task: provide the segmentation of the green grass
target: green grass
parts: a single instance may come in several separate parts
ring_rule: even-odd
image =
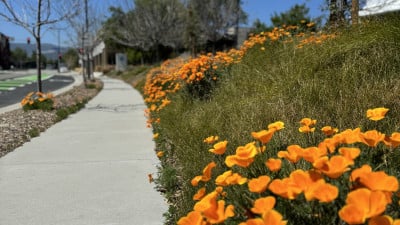
[[[384,20],[370,21],[356,27],[341,30],[336,39],[327,41],[320,45],[310,45],[298,50],[293,44],[265,44],[266,51],[261,51],[260,46],[256,46],[247,53],[242,62],[233,66],[226,72],[208,100],[195,99],[183,91],[170,97],[173,103],[158,113],[162,123],[153,127],[154,131],[160,133],[156,148],[165,151],[166,155],[162,161],[158,185],[168,187],[166,195],[172,203],[166,224],[175,224],[178,219],[190,212],[194,204],[192,197],[196,190],[190,186],[190,180],[195,176],[201,174],[202,169],[212,160],[219,162],[223,160],[208,152],[210,146],[203,143],[203,139],[211,135],[219,135],[221,140],[229,140],[227,154],[233,154],[237,147],[253,141],[250,132],[265,129],[268,124],[280,120],[285,122],[285,128],[268,146],[272,155],[292,144],[298,144],[302,146],[309,146],[316,140],[323,140],[323,135],[315,134],[307,137],[298,133],[299,121],[306,116],[318,120],[317,129],[329,124],[342,130],[349,128],[377,129],[388,134],[400,130],[400,18],[389,17]],[[386,119],[378,123],[367,120],[365,115],[368,108],[385,107],[390,109]],[[259,168],[252,168],[242,173],[250,178],[264,171]],[[177,175],[171,179],[178,184],[172,186],[169,178],[172,173]],[[227,169],[216,168],[215,175]],[[396,168],[394,175],[398,177],[400,169]],[[240,193],[235,193],[238,199],[243,198]],[[294,216],[289,224],[294,224]],[[171,168],[177,170],[171,173]]]

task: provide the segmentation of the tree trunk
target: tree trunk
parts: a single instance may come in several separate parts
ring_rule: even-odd
[[[91,79],[90,64],[90,59],[89,48],[86,47],[86,67],[87,79],[89,80]]]
[[[345,12],[347,5],[347,4],[346,0],[330,0],[329,4],[330,16],[329,14],[328,24],[332,27],[334,28],[343,25],[345,22]]]
[[[329,10],[330,12],[328,22],[330,26],[335,26],[338,20],[337,13],[338,13],[337,0],[330,0],[329,6]]]
[[[38,92],[42,92],[42,88],[41,71],[41,60],[42,62],[41,55],[41,43],[40,36],[36,37],[35,36],[36,42],[36,57],[37,75],[37,84]]]
[[[358,18],[359,6],[359,0],[352,0],[352,8],[351,13],[352,25],[354,25],[358,24],[359,16]]]
[[[36,33],[34,32],[33,32],[35,37],[36,43],[36,58],[37,76],[37,82],[38,92],[42,92],[42,88],[41,71],[41,41],[40,37],[41,27],[41,12],[42,0],[39,0],[38,3],[37,22],[37,29]]]

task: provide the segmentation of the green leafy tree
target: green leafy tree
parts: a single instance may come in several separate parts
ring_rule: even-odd
[[[298,5],[300,4],[296,4],[287,11],[279,14],[275,12],[273,16],[271,18],[271,22],[274,27],[280,27],[284,25],[297,25],[301,24],[301,21],[305,21],[307,22],[311,21],[311,17],[309,15],[309,8],[304,4]]]
[[[68,68],[72,69],[76,67],[78,67],[78,63],[79,57],[77,51],[77,50],[70,48],[63,55],[63,60],[66,64]]]
[[[12,51],[11,52],[11,59],[15,65],[19,68],[23,67],[23,64],[28,58],[26,51],[22,49],[17,47]]]
[[[251,32],[256,34],[266,31],[270,29],[266,24],[262,22],[258,19],[256,19],[253,23],[251,30]]]
[[[41,64],[40,68],[44,68],[47,63],[47,57],[45,55],[41,54],[40,55],[41,61],[40,66]],[[32,51],[32,55],[28,58],[26,59],[30,62],[35,62],[36,59],[37,61],[37,55],[36,51]]]

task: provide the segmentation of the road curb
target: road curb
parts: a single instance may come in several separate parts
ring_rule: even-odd
[[[64,75],[71,76],[74,80],[74,82],[65,87],[64,87],[53,92],[52,93],[56,96],[60,94],[64,93],[72,89],[73,87],[81,85],[83,83],[83,79],[82,75],[76,72],[71,72],[67,73],[64,73],[59,75]],[[21,108],[21,107],[20,103],[17,103],[15,104],[0,108],[0,114],[15,110]],[[95,73],[94,76],[97,77],[104,75],[101,73]]]

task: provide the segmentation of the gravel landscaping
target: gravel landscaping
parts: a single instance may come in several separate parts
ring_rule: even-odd
[[[103,85],[100,80],[96,80],[88,83],[88,88],[83,84],[74,87],[70,90],[54,97],[54,110],[49,111],[35,110],[24,111],[22,108],[0,114],[0,158],[18,147],[29,141],[54,124],[65,118],[70,114],[78,110],[89,100],[96,96],[101,89]]]

